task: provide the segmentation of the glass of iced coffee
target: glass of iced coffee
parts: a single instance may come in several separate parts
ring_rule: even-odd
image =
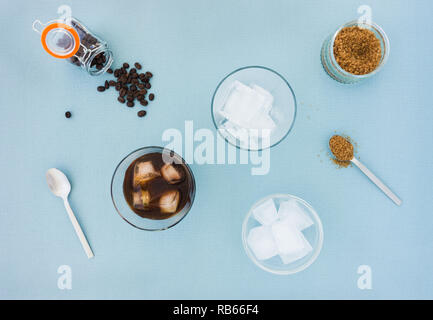
[[[167,229],[179,223],[188,213],[193,203],[195,194],[195,181],[191,169],[181,156],[170,150],[159,147],[145,147],[134,151],[128,155],[118,164],[112,177],[111,190],[112,201],[117,211],[122,218],[133,226],[143,230],[154,231]]]

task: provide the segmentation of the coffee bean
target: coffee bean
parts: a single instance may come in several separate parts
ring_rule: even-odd
[[[66,111],[68,112],[65,112],[65,117],[67,118],[71,118],[72,115],[70,111]]]
[[[97,87],[98,91],[102,92],[114,86],[119,93],[117,99],[120,103],[125,104],[129,107],[134,107],[136,103],[140,103],[140,105],[144,107],[148,106],[149,102],[155,100],[155,94],[153,93],[149,94],[147,101],[146,96],[148,95],[148,91],[151,87],[150,80],[154,75],[149,71],[140,73],[143,67],[140,63],[136,62],[131,67],[128,62],[124,62],[121,67],[116,69],[112,68],[107,69],[107,74],[113,74],[115,80],[106,80],[103,86]],[[93,67],[99,70],[103,69],[108,59],[102,52],[94,58],[91,64]],[[136,113],[140,117],[145,117],[147,113],[145,110],[141,110]],[[91,39],[89,37],[89,41],[95,41],[99,44],[98,40],[92,36]],[[76,63],[80,64],[80,60]]]

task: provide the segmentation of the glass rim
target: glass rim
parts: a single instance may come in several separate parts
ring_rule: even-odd
[[[274,70],[270,68],[264,66],[254,65],[241,67],[231,72],[224,77],[218,84],[213,94],[211,102],[211,111],[212,121],[217,132],[226,142],[235,147],[241,150],[252,151],[260,151],[272,148],[272,147],[276,146],[284,140],[292,130],[294,126],[296,120],[297,114],[297,102],[295,94],[292,88],[288,82],[281,74]],[[294,102],[294,114],[293,119],[291,125],[283,137],[273,144],[268,146],[256,149],[246,148],[239,145],[235,144],[230,141],[224,136],[221,133],[215,119],[213,109],[214,111],[214,102],[216,94],[221,86],[227,78],[240,71],[247,69],[252,69],[254,68],[263,69],[273,73],[280,77],[283,81],[288,87],[292,95]]]
[[[340,72],[345,76],[350,77],[357,79],[364,79],[369,77],[375,74],[381,70],[387,61],[388,59],[390,48],[389,38],[383,29],[378,25],[372,21],[371,23],[361,23],[357,20],[353,20],[346,23],[339,27],[334,33],[331,39],[329,48],[330,54],[330,58],[336,69]],[[353,25],[362,26],[366,26],[375,29],[380,35],[383,40],[384,52],[382,57],[380,63],[376,69],[371,72],[367,74],[362,75],[358,75],[348,72],[341,67],[335,59],[333,47],[334,47],[334,43],[337,36],[342,29],[349,26],[355,26]]]
[[[244,249],[247,255],[254,264],[263,270],[274,274],[281,275],[288,275],[295,274],[304,270],[310,266],[317,258],[322,250],[324,239],[323,225],[319,216],[316,211],[309,203],[302,199],[294,195],[281,193],[272,194],[260,199],[253,204],[248,212],[245,217],[242,224],[242,241]],[[253,211],[257,206],[266,201],[278,197],[290,198],[300,202],[307,207],[317,223],[318,235],[318,244],[313,255],[310,258],[310,259],[300,266],[292,270],[276,270],[266,266],[260,263],[251,251],[248,245],[246,231],[248,222],[252,215]]]
[[[103,44],[103,45],[98,48],[98,49],[91,53],[91,55],[88,61],[88,63],[86,63],[85,68],[88,73],[93,76],[97,76],[102,74],[106,72],[112,65],[114,61],[112,52],[108,47],[106,43]],[[108,60],[104,66],[99,70],[92,70],[91,63],[96,56],[103,52],[108,55]]]
[[[188,163],[178,154],[174,151],[170,149],[158,146],[145,146],[147,147],[142,147],[134,150],[121,159],[117,165],[112,175],[110,186],[110,194],[112,201],[114,207],[119,216],[125,221],[132,226],[138,229],[146,231],[163,231],[169,229],[173,227],[179,223],[187,216],[191,209],[195,199],[196,189],[195,177]],[[117,172],[121,164],[130,156],[139,151],[145,150],[150,149],[169,150],[181,159],[183,163],[187,169],[191,177],[192,186],[192,190],[190,198],[191,200],[191,204],[180,219],[174,223],[164,228],[152,229],[140,227],[134,224],[124,217],[117,206],[114,198],[113,191],[114,180]]]

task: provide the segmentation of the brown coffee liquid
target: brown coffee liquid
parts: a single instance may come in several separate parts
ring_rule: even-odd
[[[161,153],[156,152],[144,155],[132,162],[126,171],[123,186],[123,192],[126,200],[131,209],[138,215],[142,217],[156,220],[160,220],[169,218],[180,212],[191,200],[190,195],[193,185],[192,178],[188,169],[184,164],[179,164],[173,163],[172,165],[177,171],[182,173],[182,180],[173,184],[168,183],[161,175],[137,186],[137,183],[134,184],[134,171],[137,163],[151,161],[155,170],[159,173],[161,172],[161,168],[165,165]],[[179,191],[179,201],[175,212],[162,212],[160,205],[160,198],[166,193],[175,190]],[[139,190],[149,191],[150,197],[150,204],[144,208],[137,208],[134,204],[133,197],[135,192],[139,192]]]

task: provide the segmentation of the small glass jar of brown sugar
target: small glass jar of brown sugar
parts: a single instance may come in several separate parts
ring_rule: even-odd
[[[388,38],[384,31],[376,23],[361,23],[357,21],[352,21],[345,24],[339,28],[324,41],[321,52],[321,62],[326,72],[334,79],[342,83],[355,83],[372,76],[380,70],[386,62],[389,55],[390,46]]]

